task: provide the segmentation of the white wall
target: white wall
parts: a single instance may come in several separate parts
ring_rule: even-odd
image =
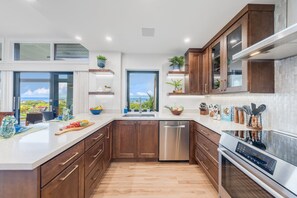
[[[159,112],[163,112],[168,110],[163,108],[166,105],[172,106],[173,105],[181,105],[185,107],[185,109],[197,109],[199,104],[199,98],[201,99],[201,97],[177,97],[168,96],[167,94],[173,91],[173,87],[165,83],[171,80],[167,76],[169,69],[169,63],[167,59],[177,54],[123,54],[122,61],[122,88],[123,92],[122,103],[122,110],[127,103],[126,97],[127,98],[126,90],[127,84],[127,70],[144,71],[142,70],[151,71],[159,71]]]
[[[295,0],[288,0],[288,26],[292,25],[296,23],[297,23],[297,1]]]
[[[89,107],[93,107],[95,106],[102,105],[106,112],[115,112],[119,113],[121,108],[121,92],[122,94],[121,85],[122,79],[121,75],[122,55],[120,52],[110,52],[94,51],[90,51],[90,63],[89,68],[98,69],[97,62],[96,58],[99,54],[105,56],[107,60],[105,69],[110,69],[115,72],[114,76],[106,76],[102,75],[98,76],[92,73],[89,74],[89,91],[98,91],[99,87],[103,90],[105,85],[112,87],[112,91],[116,94],[112,96],[97,95],[99,96],[89,96]]]

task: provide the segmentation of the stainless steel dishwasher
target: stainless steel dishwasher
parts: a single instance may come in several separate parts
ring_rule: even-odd
[[[185,161],[189,160],[189,121],[160,121],[159,140],[159,161]]]

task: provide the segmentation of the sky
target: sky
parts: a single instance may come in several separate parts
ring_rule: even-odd
[[[21,82],[21,97],[24,98],[49,98],[50,91],[50,87],[49,82]],[[21,79],[48,79],[48,81],[50,77],[49,73],[21,73]],[[59,86],[59,94],[60,98],[65,98],[67,94],[67,84],[65,83],[60,83]]]
[[[146,93],[153,94],[154,90],[154,82],[155,74],[149,73],[130,73],[130,81],[129,85],[130,91],[130,97],[148,97],[148,94]]]

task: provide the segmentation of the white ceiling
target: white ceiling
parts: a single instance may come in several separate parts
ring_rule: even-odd
[[[28,0],[0,0],[1,4],[0,11],[1,26],[0,29],[0,37],[15,38],[24,38],[73,39],[77,35],[82,37],[81,43],[90,50],[119,51],[127,53],[183,53],[190,47],[196,48],[202,47],[233,17],[248,3],[275,3],[276,0],[163,0],[36,0],[36,2],[28,2]],[[155,28],[155,35],[153,38],[149,37],[142,37],[142,27],[149,28]],[[106,36],[111,36],[114,40],[108,43],[105,39]],[[185,44],[184,40],[187,36],[191,39],[190,43]]]

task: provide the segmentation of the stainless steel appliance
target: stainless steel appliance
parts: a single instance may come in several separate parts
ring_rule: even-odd
[[[159,161],[185,161],[189,160],[189,122],[187,121],[160,121],[159,140]]]
[[[219,193],[222,198],[230,197],[243,198],[255,198],[278,197],[284,197],[297,198],[297,137],[279,132],[275,131],[223,131],[220,141],[219,149]]]

